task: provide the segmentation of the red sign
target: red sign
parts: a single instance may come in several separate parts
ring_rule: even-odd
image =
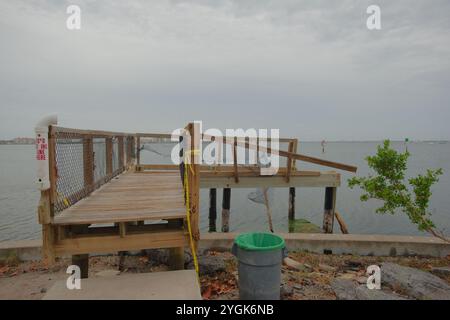
[[[46,150],[48,149],[48,145],[46,139],[47,138],[38,137],[36,140],[36,159],[39,160],[46,160]]]

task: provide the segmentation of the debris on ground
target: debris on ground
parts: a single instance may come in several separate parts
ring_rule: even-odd
[[[448,299],[450,294],[450,278],[449,273],[450,257],[442,258],[412,257],[379,257],[344,255],[327,255],[302,252],[291,252],[288,258],[284,259],[280,288],[281,299],[290,300],[324,300],[347,299],[377,300],[382,299]],[[41,299],[55,282],[67,278],[66,269],[71,263],[71,259],[59,259],[55,265],[49,266],[41,261],[0,264],[0,299]],[[198,258],[200,269],[200,279],[202,298],[209,300],[234,300],[239,299],[237,260],[228,250],[213,249],[200,252]],[[89,277],[113,276],[128,273],[138,273],[168,271],[168,251],[161,250],[146,250],[139,254],[127,254],[90,257],[89,262]],[[382,271],[382,290],[367,290],[367,267],[378,264]],[[185,264],[188,268],[193,269],[192,255],[186,254]]]

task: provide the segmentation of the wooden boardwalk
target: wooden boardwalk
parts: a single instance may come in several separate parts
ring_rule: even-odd
[[[335,212],[336,190],[340,183],[340,174],[336,172],[311,171],[297,170],[296,161],[303,161],[348,171],[355,172],[356,167],[303,155],[297,153],[298,140],[290,138],[279,139],[288,145],[287,150],[277,150],[248,142],[240,143],[237,137],[212,137],[200,134],[199,123],[189,123],[177,141],[182,142],[178,164],[141,163],[140,153],[146,143],[143,139],[168,139],[173,142],[170,134],[126,133],[74,129],[58,127],[55,119],[49,118],[39,124],[36,130],[38,173],[37,181],[41,194],[38,210],[38,218],[42,226],[42,233],[44,256],[51,264],[58,256],[72,255],[73,263],[81,266],[85,277],[89,253],[106,253],[157,248],[169,248],[172,269],[184,269],[184,249],[189,247],[195,254],[200,238],[199,224],[200,216],[200,188],[210,188],[209,228],[211,232],[216,232],[216,188],[223,188],[222,217],[222,232],[228,232],[228,220],[230,209],[231,188],[265,188],[270,187],[289,188],[289,221],[295,220],[295,187],[314,187],[325,188],[324,222],[322,231],[332,234]],[[239,164],[238,159],[238,147],[280,156],[286,159],[286,165],[271,175],[262,175],[260,167],[252,164]],[[229,144],[233,154],[233,163],[212,166],[204,164],[201,158],[200,143],[214,139],[221,145]]]
[[[186,209],[184,203],[184,195],[179,173],[177,172],[165,172],[162,171],[143,174],[126,172],[120,175],[93,192],[88,197],[81,200],[77,203],[54,217],[53,222],[54,225],[80,225],[127,222],[136,222],[140,221],[182,219],[186,218]]]

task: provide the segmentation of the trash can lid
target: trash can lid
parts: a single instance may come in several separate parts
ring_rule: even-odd
[[[239,248],[244,250],[255,251],[267,251],[281,249],[285,247],[285,242],[283,238],[274,234],[270,233],[244,233],[236,237],[235,242]]]

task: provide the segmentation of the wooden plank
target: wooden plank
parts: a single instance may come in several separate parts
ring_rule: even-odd
[[[251,144],[247,142],[238,141],[238,146],[248,149],[258,150],[262,152],[265,152],[269,154],[273,154],[281,156],[312,163],[320,165],[334,168],[352,172],[357,172],[357,167],[349,165],[336,162],[313,157],[299,154],[295,154],[291,152],[280,150],[274,149],[269,147],[265,147]],[[223,143],[229,144],[234,143],[222,138],[217,138],[223,140]]]
[[[53,225],[68,225],[91,224],[111,223],[118,222],[128,222],[152,220],[164,220],[185,218],[186,214],[184,209],[170,209],[162,210],[153,209],[150,211],[130,210],[121,212],[111,212],[85,211],[76,213],[72,212],[68,213],[64,212],[58,215],[53,218]]]
[[[252,188],[273,187],[277,188],[282,187],[284,188],[289,187],[336,187],[340,186],[340,173],[325,172],[318,176],[306,176],[292,175],[290,181],[286,182],[285,176],[269,176],[243,177],[241,174],[239,183],[235,183],[233,176],[227,177],[207,176],[209,177],[202,176],[200,187],[205,189],[216,188]]]
[[[167,248],[182,247],[189,243],[184,231],[170,231],[159,231],[150,233],[138,234],[130,234],[123,238],[118,235],[104,236],[94,236],[70,239],[65,239],[57,242],[54,248],[57,255],[96,253],[110,253],[120,251],[137,250],[157,248]]]
[[[118,136],[125,136],[130,135],[129,133],[117,132],[106,131],[94,130],[88,130],[69,128],[54,126],[54,132],[60,134],[60,133],[75,134],[82,136],[87,135],[100,138]]]

